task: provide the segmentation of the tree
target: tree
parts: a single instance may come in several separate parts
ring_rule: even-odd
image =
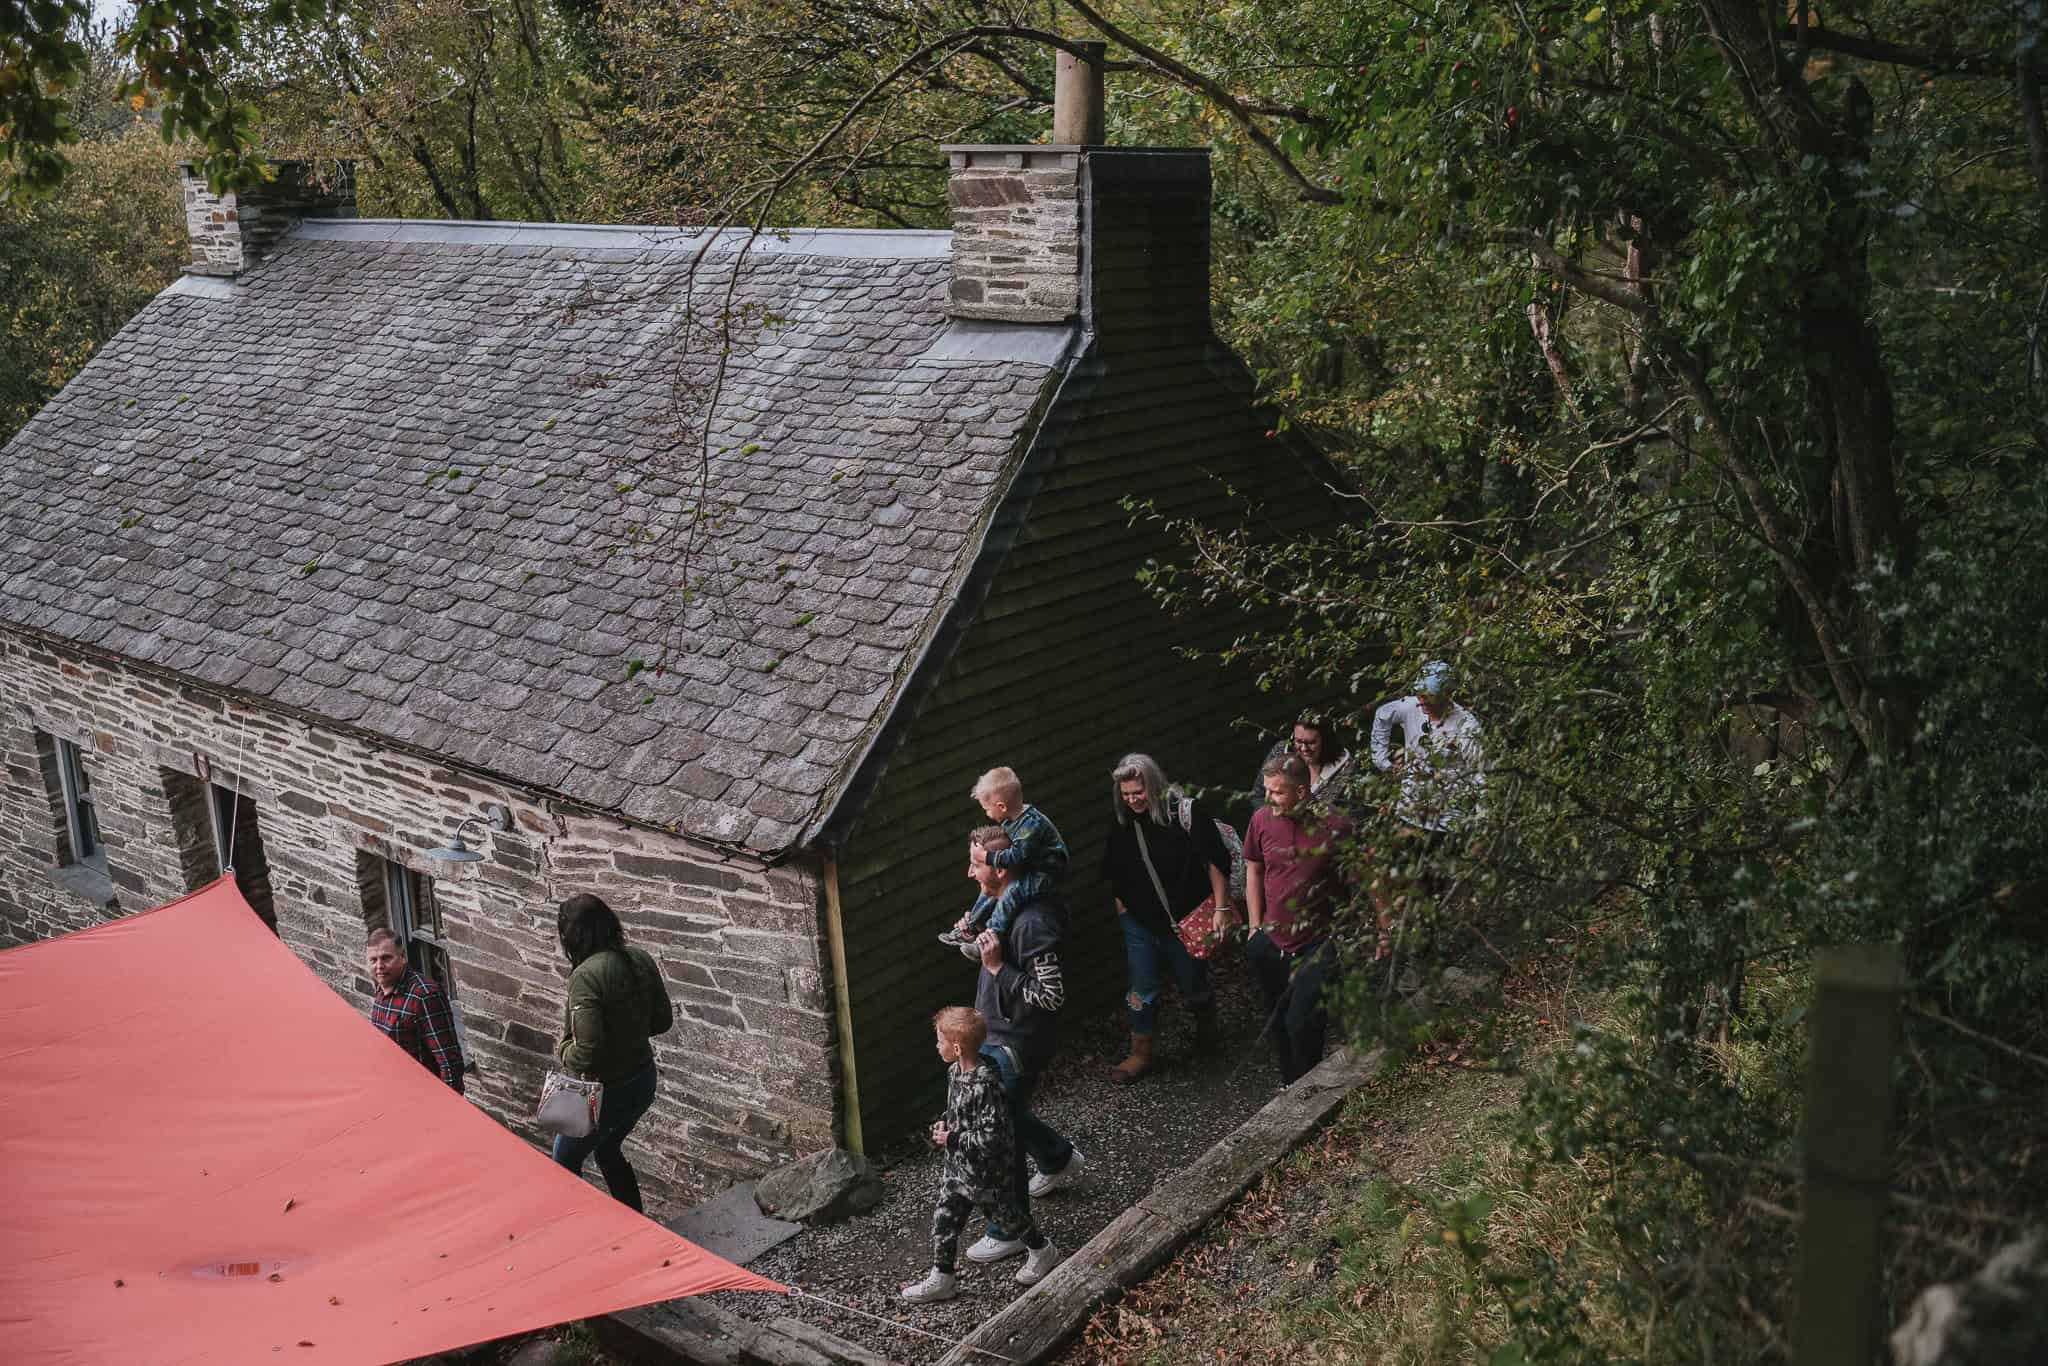
[[[589,198],[600,190],[591,159],[588,104],[597,89],[579,64],[561,9],[545,0],[430,1],[364,0],[302,20],[292,19],[268,29],[228,72],[228,85],[246,103],[263,111],[263,151],[270,156],[355,159],[359,186],[373,211],[402,216],[549,221],[585,217]]]
[[[32,417],[139,308],[177,276],[188,249],[175,150],[163,141],[155,125],[134,113],[117,93],[123,75],[104,24],[79,32],[88,63],[69,91],[64,123],[82,135],[69,154],[70,174],[46,196],[19,205],[0,202],[0,443]]]
[[[274,29],[308,24],[328,11],[328,0],[140,0],[117,40],[119,53],[131,64],[121,86],[136,108],[151,104],[166,140],[189,139],[198,169],[217,188],[251,184],[262,177],[262,160],[256,149],[256,111],[227,80],[227,70],[242,53],[251,23]],[[67,95],[92,70],[93,56],[81,35],[92,25],[89,0],[0,0],[0,188],[16,200],[48,193],[60,183],[71,163],[66,149],[81,137],[67,104]]]
[[[1404,945],[1427,968],[1506,926],[1583,944],[1622,1008],[1531,1088],[1529,1138],[1548,1154],[1592,1165],[1608,1183],[1600,1242],[1624,1274],[1596,1292],[1569,1262],[1502,1274],[1529,1352],[1564,1355],[1596,1319],[1633,1323],[1631,1352],[1682,1359],[1717,1339],[1759,1355],[1786,1302],[1782,1236],[1756,1213],[1797,1203],[1780,1154],[1797,1126],[1801,1040],[1790,1008],[1809,949],[1842,938],[1901,942],[1923,1007],[1982,1037],[2040,1038],[2045,953],[2031,922],[2048,882],[2041,846],[2044,610],[2030,592],[2044,564],[2044,206],[2034,20],[2006,8],[1865,4],[1846,34],[1809,11],[1704,3],[1359,5],[1231,10],[1236,26],[1155,34],[1187,63],[1223,70],[1249,50],[1291,76],[1263,102],[1300,111],[1273,135],[1300,206],[1267,196],[1232,264],[1226,324],[1302,421],[1355,471],[1360,517],[1341,537],[1265,552],[1227,527],[1185,527],[1204,555],[1158,573],[1170,603],[1203,596],[1250,603],[1281,626],[1238,643],[1277,688],[1349,690],[1366,706],[1435,654],[1461,664],[1495,763],[1486,818],[1452,866],[1455,894],[1425,891],[1386,818],[1368,821],[1366,866],[1403,911]],[[2038,1090],[1953,1030],[1915,1044],[1941,1059],[1911,1083],[1901,1184],[1932,1206],[1892,1273],[1912,1285],[1948,1268],[1921,1260],[1931,1245],[1982,1237],[1968,1210],[2024,1208],[2028,1178],[1994,1129],[1960,1133],[1941,1117],[1986,1088]],[[1414,1015],[1361,998],[1360,1025],[1406,1038]],[[1361,921],[1356,960],[1371,962],[1370,920]]]

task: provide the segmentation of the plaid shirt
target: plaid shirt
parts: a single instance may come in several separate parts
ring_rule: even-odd
[[[410,967],[393,989],[378,991],[372,1001],[370,1022],[460,1094],[465,1089],[462,1060],[448,1000],[441,986]]]

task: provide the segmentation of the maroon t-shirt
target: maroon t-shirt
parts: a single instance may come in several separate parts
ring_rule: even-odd
[[[1243,844],[1244,860],[1261,866],[1264,910],[1262,925],[1273,945],[1290,952],[1326,937],[1332,924],[1332,907],[1339,891],[1340,867],[1335,851],[1337,840],[1351,831],[1351,823],[1340,814],[1327,814],[1305,826],[1264,806],[1255,812]]]

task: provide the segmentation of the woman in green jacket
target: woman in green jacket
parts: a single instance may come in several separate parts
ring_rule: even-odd
[[[593,1152],[612,1197],[638,1212],[643,1208],[636,1175],[622,1153],[622,1143],[651,1105],[656,1089],[656,1069],[649,1040],[673,1026],[672,1007],[657,965],[644,950],[626,945],[619,919],[602,899],[581,893],[562,902],[557,913],[559,938],[572,966],[568,984],[564,1031],[557,1053],[567,1071],[603,1082],[599,1121],[592,1133],[581,1138],[555,1137],[553,1160],[579,1174]]]

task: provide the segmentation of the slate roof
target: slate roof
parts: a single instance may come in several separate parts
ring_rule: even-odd
[[[765,244],[740,267],[733,352],[701,460],[710,332],[733,267],[730,253],[713,253],[695,274],[698,327],[682,323],[699,239],[629,230],[369,223],[305,224],[275,257],[232,283],[187,277],[148,305],[0,457],[0,619],[330,719],[639,821],[762,852],[786,848],[837,795],[965,569],[1067,338],[950,331],[941,311],[948,270],[945,233],[815,233]],[[694,545],[673,532],[700,501],[706,512]],[[668,537],[636,545],[637,528],[659,524]]]

